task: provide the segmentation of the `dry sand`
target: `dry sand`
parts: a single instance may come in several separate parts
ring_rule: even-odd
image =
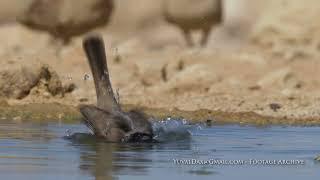
[[[114,19],[110,26],[95,31],[102,34],[106,42],[108,57],[108,63],[114,90],[120,93],[120,102],[128,108],[140,107],[155,116],[181,116],[193,120],[203,120],[211,119],[217,122],[238,123],[320,125],[320,119],[320,28],[317,20],[320,10],[320,4],[314,0],[303,2],[299,0],[277,2],[272,0],[268,5],[262,6],[264,10],[260,18],[254,19],[249,18],[241,21],[230,15],[227,22],[212,33],[208,47],[203,49],[197,48],[190,49],[185,46],[183,38],[178,29],[162,21],[156,8],[152,5],[141,14],[128,18],[116,11]],[[85,74],[91,74],[81,46],[81,37],[75,38],[70,45],[64,47],[57,57],[55,44],[50,44],[50,38],[46,33],[33,31],[15,23],[2,25],[0,29],[0,71],[33,63],[41,63],[48,64],[57,71],[63,83],[74,83],[77,87],[71,94],[67,94],[63,97],[55,97],[44,94],[30,95],[20,100],[8,99],[0,101],[4,110],[7,103],[18,108],[24,107],[28,104],[57,103],[71,108],[70,112],[77,114],[76,106],[82,103],[95,103],[95,93],[92,79],[84,80]],[[62,108],[56,112],[52,118],[61,117],[60,112],[64,115],[68,113]],[[42,108],[29,108],[35,111]],[[234,21],[242,23],[234,25]]]

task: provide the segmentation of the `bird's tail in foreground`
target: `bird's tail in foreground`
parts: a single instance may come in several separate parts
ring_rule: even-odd
[[[89,63],[94,80],[96,90],[98,107],[104,110],[110,111],[115,110],[119,110],[120,106],[116,100],[112,87],[110,80],[105,51],[105,46],[103,40],[100,36],[88,36],[83,42],[83,47],[86,53]]]

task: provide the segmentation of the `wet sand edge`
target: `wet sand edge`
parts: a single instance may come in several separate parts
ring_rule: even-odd
[[[302,126],[320,126],[320,117],[304,117],[300,119],[296,118],[280,117],[265,116],[252,112],[227,112],[204,109],[200,109],[195,111],[187,111],[176,109],[154,108],[140,107],[135,105],[125,104],[127,105],[122,105],[123,109],[127,111],[131,109],[139,109],[145,112],[147,115],[156,119],[160,119],[168,117],[179,118],[183,118],[193,123],[204,122],[210,121],[212,124],[219,125],[235,124],[242,125],[265,126],[273,125]],[[37,104],[15,105],[0,106],[0,121],[11,121],[22,122],[26,121],[37,122],[58,122],[71,123],[80,122],[81,116],[76,106],[73,106],[56,103],[50,103],[46,104]]]

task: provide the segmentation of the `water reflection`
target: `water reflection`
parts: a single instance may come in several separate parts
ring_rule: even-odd
[[[56,136],[50,129],[49,125],[47,124],[32,124],[34,123],[18,125],[14,123],[7,123],[5,124],[1,124],[0,129],[0,139],[8,139],[8,138],[17,140],[32,141],[48,142],[52,139],[57,137]]]
[[[187,151],[191,149],[191,140],[188,136],[184,140],[155,143],[131,143],[127,144],[123,143],[107,143],[102,140],[98,140],[90,134],[80,133],[76,133],[71,136],[66,138],[72,143],[70,144],[80,150],[80,160],[79,167],[81,171],[88,173],[92,176],[97,180],[104,179],[113,179],[117,176],[122,175],[146,175],[149,173],[149,169],[154,166],[153,157],[157,152],[161,152],[171,151],[175,152],[183,150]],[[158,161],[154,163],[160,163]]]

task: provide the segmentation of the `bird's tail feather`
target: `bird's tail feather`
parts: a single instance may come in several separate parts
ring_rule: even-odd
[[[87,58],[91,69],[94,80],[96,90],[98,107],[104,110],[110,111],[115,110],[119,110],[120,106],[116,100],[112,87],[110,80],[108,69],[106,56],[105,51],[105,46],[103,40],[100,36],[95,36],[91,35],[86,38],[83,42],[83,47],[86,53]]]

